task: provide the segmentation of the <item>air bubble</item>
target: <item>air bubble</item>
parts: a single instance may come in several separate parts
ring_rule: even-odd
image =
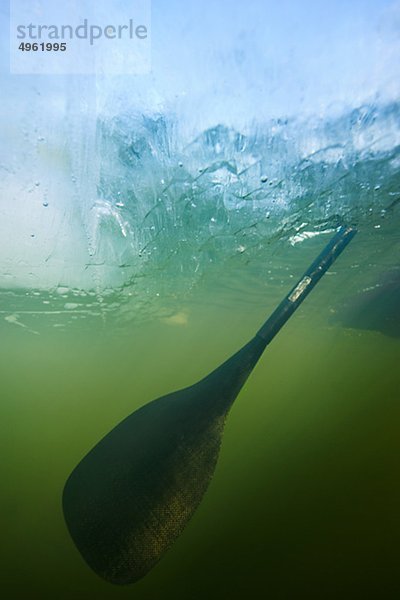
[[[62,295],[68,294],[70,290],[68,287],[63,286],[59,286],[56,291],[57,294]]]
[[[64,308],[67,310],[73,310],[77,308],[78,308],[79,304],[75,303],[65,303]]]

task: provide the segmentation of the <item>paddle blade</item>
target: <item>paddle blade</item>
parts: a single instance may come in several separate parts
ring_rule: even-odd
[[[226,414],[265,346],[262,340],[254,339],[215,371],[195,385],[151,402],[132,414],[118,425],[93,448],[72,472],[64,488],[63,501],[64,516],[72,538],[86,562],[98,575],[115,584],[132,583],[142,577],[153,567],[182,531],[199,504],[210,482],[217,461]]]

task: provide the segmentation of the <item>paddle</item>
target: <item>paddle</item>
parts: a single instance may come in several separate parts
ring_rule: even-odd
[[[153,567],[182,531],[198,506],[210,482],[217,460],[226,416],[234,400],[266,347],[354,236],[356,229],[342,227],[250,342],[209,375],[191,387],[169,394],[142,407],[122,421],[89,452],[72,472],[65,485],[63,496],[64,516],[71,535],[78,549],[88,564],[98,575],[115,584],[133,583],[142,577]]]

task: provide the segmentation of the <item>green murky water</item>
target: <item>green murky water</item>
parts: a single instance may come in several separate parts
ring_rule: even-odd
[[[3,595],[7,598],[107,599],[132,598],[136,600],[265,597],[276,598],[396,598],[399,592],[397,551],[400,532],[398,509],[400,502],[399,373],[400,339],[372,331],[343,328],[335,321],[335,312],[343,301],[391,264],[395,266],[399,240],[396,233],[378,239],[362,231],[266,351],[232,409],[227,422],[219,464],[205,499],[184,533],[153,571],[134,586],[115,587],[99,579],[83,562],[70,538],[62,517],[61,494],[65,480],[80,458],[116,423],[144,403],[200,379],[248,340],[327,240],[312,240],[288,250],[279,247],[269,254],[263,268],[236,259],[222,272],[208,274],[187,296],[158,298],[152,315],[139,319],[133,301],[116,310],[109,297],[91,307],[65,293],[52,296],[2,292],[0,367],[2,442],[1,480],[2,546],[1,551]]]
[[[153,73],[142,76],[106,74],[22,75],[10,74],[8,2],[0,5],[0,77],[3,94],[0,112],[0,250],[1,596],[7,599],[76,600],[203,600],[247,598],[339,600],[390,600],[400,598],[399,570],[400,440],[400,311],[400,133],[398,12],[392,2],[325,3],[251,2],[244,7],[221,1],[206,11],[201,3],[153,2]],[[114,587],[98,578],[85,564],[73,544],[63,520],[61,498],[66,477],[91,447],[120,420],[148,401],[201,379],[248,341],[340,225],[356,225],[359,234],[266,351],[230,411],[216,474],[202,503],[187,529],[152,572],[134,586]],[[120,10],[132,2],[79,2],[81,9],[120,23]],[[358,294],[377,299],[358,319],[345,312]]]

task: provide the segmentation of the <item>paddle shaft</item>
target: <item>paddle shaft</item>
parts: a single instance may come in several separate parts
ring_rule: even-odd
[[[357,231],[354,227],[341,227],[336,234],[327,245],[276,309],[259,330],[256,335],[264,341],[266,346],[271,341],[299,306],[352,239]]]

